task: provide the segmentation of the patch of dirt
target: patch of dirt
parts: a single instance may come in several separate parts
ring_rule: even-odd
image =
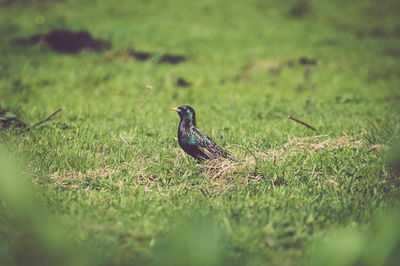
[[[180,77],[180,78],[177,79],[176,84],[178,87],[190,87],[191,85],[191,83],[190,83],[184,79]]]
[[[9,129],[7,128],[14,127],[20,128],[24,128],[28,125],[23,121],[21,120],[8,110],[7,109],[3,109],[0,105],[0,130]]]
[[[55,51],[59,53],[63,53],[74,54],[78,53],[84,49],[88,49],[98,51],[109,49],[112,45],[108,42],[100,39],[93,39],[91,35],[86,31],[73,32],[68,30],[57,29],[52,31],[47,34],[42,34],[34,35],[30,37],[17,39],[14,42],[18,44],[25,45],[30,45],[40,43],[44,43],[51,47]]]
[[[153,55],[152,53],[146,52],[136,51],[132,50],[130,53],[130,55],[134,57],[136,59],[140,61],[145,61],[151,58]]]
[[[54,119],[54,116],[58,113],[64,109],[60,108],[55,112],[46,118],[38,122],[33,125],[28,127],[28,125],[23,121],[18,118],[12,113],[9,110],[1,108],[1,105],[0,107],[0,130],[9,128],[10,127],[14,127],[23,128],[18,134],[25,132],[37,127],[37,126],[41,125],[46,122]]]
[[[298,0],[297,3],[295,3],[289,11],[289,15],[294,18],[301,18],[310,13],[312,8],[309,0]]]
[[[301,56],[298,60],[299,64],[304,65],[311,65],[313,66],[317,64],[317,60],[312,58],[302,57]]]
[[[186,60],[186,57],[179,55],[168,54],[164,54],[159,60],[158,62],[159,64],[163,63],[176,64],[180,63]]]

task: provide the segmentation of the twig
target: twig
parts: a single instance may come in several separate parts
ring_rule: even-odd
[[[24,129],[19,133],[22,133],[28,131],[31,129],[32,129],[50,120],[52,120],[55,115],[64,109],[65,108],[61,107],[49,116],[46,118],[38,122],[32,126]]]
[[[288,118],[305,126],[308,128],[312,129],[312,130],[316,131],[317,130],[313,127],[304,122],[290,116],[288,116]]]
[[[53,117],[59,112],[63,110],[64,108],[61,107],[45,119],[40,121],[31,127],[31,128],[35,128],[35,127],[40,125],[52,119],[52,117]]]

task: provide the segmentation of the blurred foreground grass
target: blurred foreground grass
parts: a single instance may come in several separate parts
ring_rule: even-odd
[[[0,107],[31,126],[63,105],[58,119],[21,134],[14,128],[0,131],[0,147],[22,161],[23,178],[11,165],[9,155],[1,157],[1,253],[3,264],[28,265],[85,265],[225,265],[296,265],[300,263],[318,265],[391,264],[398,249],[399,233],[395,225],[398,220],[399,176],[395,144],[399,137],[400,64],[399,5],[396,1],[267,1],[116,1],[2,1],[0,11]],[[197,165],[179,150],[176,138],[178,117],[167,108],[187,103],[195,108],[200,128],[240,160],[224,172],[212,165]],[[86,30],[96,39],[103,39],[111,44],[111,49],[100,52],[85,50],[75,54],[59,53],[43,42],[29,45],[16,44],[15,40],[49,32],[55,29]],[[178,64],[159,63],[164,54],[183,56],[186,60]],[[287,119],[289,114],[317,128],[317,133]],[[151,57],[143,62],[133,56],[134,52],[150,53]]]
[[[15,161],[13,162],[10,156],[1,151],[0,156],[0,198],[1,202],[0,261],[1,265],[81,265],[84,261],[84,253],[73,247],[72,242],[68,237],[67,234],[55,220],[41,201],[39,194],[34,189],[31,183],[27,178],[23,178],[21,172],[17,169]]]

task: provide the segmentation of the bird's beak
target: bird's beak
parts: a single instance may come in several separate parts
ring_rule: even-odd
[[[169,109],[177,112],[181,111],[177,108],[169,108]]]

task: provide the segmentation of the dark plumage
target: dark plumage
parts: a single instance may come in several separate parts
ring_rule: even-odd
[[[227,158],[231,160],[235,160],[232,156],[218,146],[214,141],[199,130],[196,124],[195,115],[193,108],[189,106],[184,105],[176,108],[170,108],[170,110],[177,111],[181,119],[179,124],[178,131],[178,139],[180,147],[188,154],[194,158],[199,162],[203,161],[205,159],[214,159],[218,157],[222,157]]]

